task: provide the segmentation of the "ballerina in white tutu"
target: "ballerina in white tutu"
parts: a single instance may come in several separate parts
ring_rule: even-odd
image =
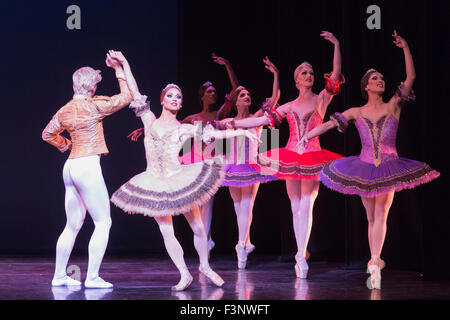
[[[111,201],[118,207],[131,214],[138,213],[155,218],[162,234],[167,251],[181,274],[181,281],[171,289],[178,291],[186,289],[191,283],[193,279],[184,261],[182,249],[174,234],[172,216],[183,214],[187,220],[194,233],[194,244],[200,259],[199,271],[219,287],[223,285],[223,279],[210,268],[208,258],[208,248],[206,235],[199,210],[199,206],[209,200],[215,193],[221,185],[224,178],[223,164],[219,158],[206,159],[200,162],[187,165],[181,165],[178,160],[178,153],[186,140],[195,136],[208,142],[214,139],[223,139],[240,135],[245,135],[252,139],[258,138],[245,130],[230,130],[224,131],[214,130],[212,126],[207,126],[204,130],[201,122],[195,125],[189,124],[181,124],[176,118],[177,113],[181,107],[182,99],[182,91],[176,84],[168,84],[161,93],[160,100],[163,108],[161,116],[157,119],[150,109],[150,104],[146,96],[140,94],[128,63],[120,52],[110,51],[110,56],[123,64],[126,77],[134,99],[130,106],[141,119],[144,125],[145,136],[144,140],[147,162],[147,170],[137,175],[123,185],[113,194]]]

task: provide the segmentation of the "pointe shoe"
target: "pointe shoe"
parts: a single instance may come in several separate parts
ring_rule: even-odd
[[[81,286],[81,282],[73,279],[67,275],[62,278],[53,278],[53,279],[51,283],[53,287],[66,286]]]
[[[179,283],[171,288],[174,291],[182,291],[184,290],[192,283],[193,279],[192,275],[189,273],[182,275],[180,280]]]
[[[245,247],[245,250],[247,254],[247,255],[254,251],[255,250],[255,246],[251,243],[249,241]]]
[[[381,289],[381,271],[379,266],[374,264],[370,265],[369,264],[368,270],[370,274],[370,284],[369,289]]]
[[[248,254],[244,245],[240,243],[238,243],[235,247],[236,252],[237,254],[238,264],[238,268],[240,269],[244,269],[246,268],[247,258],[247,254]]]
[[[309,267],[305,259],[304,258],[300,259],[297,260],[297,258],[296,258],[297,264],[296,262],[295,268],[296,276],[297,278],[306,279],[308,274],[309,268]]]
[[[215,242],[210,238],[208,241],[208,252],[212,250],[215,246]]]
[[[86,279],[84,285],[85,283],[85,288],[94,288],[103,289],[112,288],[114,284],[104,281],[101,277],[97,277],[91,280]]]
[[[384,269],[386,266],[386,262],[384,260],[380,259],[371,259],[368,263],[366,273],[370,274],[369,267],[369,265],[377,264],[380,269],[380,271]]]
[[[224,280],[215,272],[210,268],[209,267],[207,268],[200,266],[199,268],[199,272],[200,272],[205,276],[212,282],[217,286],[220,287],[224,284]]]

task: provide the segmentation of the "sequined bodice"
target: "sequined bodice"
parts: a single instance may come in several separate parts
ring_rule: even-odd
[[[178,159],[179,152],[182,146],[182,142],[180,139],[180,126],[168,132],[166,132],[161,138],[152,126],[146,133],[144,140],[144,144],[146,153],[147,165],[147,171],[157,176],[170,176],[177,173],[182,169]]]
[[[362,147],[360,158],[363,161],[372,163],[377,166],[384,162],[398,158],[396,147],[395,145],[398,126],[398,120],[391,115],[385,115],[375,122],[374,122],[362,116],[356,119],[356,126],[360,136]]]
[[[295,112],[289,112],[287,115],[287,119],[289,124],[290,134],[288,142],[285,148],[292,151],[299,152],[297,145],[303,136],[317,126],[323,123],[323,120],[315,109],[305,114],[302,118]],[[314,139],[309,140],[305,148],[304,153],[308,152],[319,151],[321,150],[320,142],[319,141],[319,137],[312,138]]]
[[[258,149],[259,145],[258,141],[253,141],[248,138],[244,136],[240,136],[230,139],[229,151],[227,149],[227,157],[226,155],[227,164],[237,164],[235,165],[244,164],[248,164],[250,159],[254,159],[258,154]],[[256,129],[247,129],[255,133],[259,137],[261,132],[260,128]]]

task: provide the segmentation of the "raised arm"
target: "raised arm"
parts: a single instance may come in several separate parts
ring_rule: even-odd
[[[232,88],[232,90],[236,89],[239,85],[239,83],[236,75],[233,70],[229,61],[221,57],[216,56],[213,52],[212,54],[212,58],[214,61],[214,62],[219,64],[220,65],[224,65],[226,68],[229,78]]]
[[[411,95],[413,85],[415,81],[416,75],[414,63],[409,47],[405,39],[398,35],[394,29],[394,34],[392,35],[394,38],[394,44],[398,47],[403,49],[405,61],[406,74],[406,78],[399,88],[399,90],[394,97],[394,98],[398,104],[402,99],[407,101],[407,97]]]
[[[136,116],[140,117],[144,125],[144,129],[146,132],[152,122],[156,119],[155,115],[151,112],[150,107],[150,103],[147,99],[147,96],[140,93],[135,79],[132,73],[131,68],[127,60],[124,56],[120,51],[116,51],[110,50],[107,56],[118,61],[122,64],[127,82],[133,97],[133,102],[129,105],[135,112]],[[133,132],[131,135],[133,141],[137,140],[138,136],[133,140]],[[142,129],[138,132],[142,133]]]
[[[330,76],[330,80],[334,82],[340,80],[341,76],[342,64],[342,60],[340,47],[340,43],[336,37],[330,32],[326,31],[322,31],[321,36],[332,43],[333,43],[334,47],[333,66],[333,70]]]
[[[225,59],[221,57],[216,56],[213,52],[212,54],[212,58],[214,62],[220,65],[224,65],[226,68],[227,72],[232,88],[230,92],[236,89],[239,85],[239,83],[237,77],[228,60]],[[233,104],[231,103],[229,94],[228,93],[225,99],[227,100],[224,103],[220,108],[217,113],[217,117],[218,119],[222,119],[228,117],[233,107]]]
[[[136,81],[132,73],[131,68],[128,61],[120,51],[109,50],[107,57],[109,59],[115,59],[120,62],[123,67],[123,70],[125,74],[125,77],[134,100],[139,100],[142,96],[140,92],[139,91]]]
[[[325,75],[326,82],[325,83],[325,87],[319,95],[317,109],[322,119],[325,115],[328,107],[334,96],[340,93],[340,88],[341,84],[345,82],[345,80],[341,72],[342,68],[342,60],[341,55],[340,44],[337,38],[331,33],[327,31],[322,31],[321,36],[332,43],[333,43],[334,47],[333,68],[332,72]]]
[[[275,65],[271,62],[267,56],[263,59],[264,65],[265,63],[265,68],[272,72],[274,77],[273,79],[272,96],[266,100],[263,104],[264,105],[268,107],[272,108],[276,105],[278,101],[280,96],[279,83],[279,74],[278,70]],[[256,117],[262,116],[264,113],[264,108],[259,109],[254,115]]]
[[[92,99],[98,110],[101,117],[105,117],[114,113],[130,104],[132,100],[132,96],[127,83],[121,63],[115,60],[109,59],[108,56],[105,62],[107,66],[114,69],[118,80],[119,85],[120,89],[120,93],[111,97],[101,96],[94,96]]]

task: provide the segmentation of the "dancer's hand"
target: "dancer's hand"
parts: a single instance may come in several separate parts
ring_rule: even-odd
[[[306,135],[301,138],[301,140],[297,143],[297,147],[296,145],[299,154],[303,154],[305,150],[306,146],[307,142],[308,144],[308,138],[307,140]]]
[[[138,138],[142,135],[144,134],[144,128],[140,128],[135,130],[126,137],[129,138],[134,142],[137,142]]]
[[[267,56],[266,56],[264,60],[263,58],[263,62],[265,63],[265,68],[272,72],[272,73],[277,74],[278,72],[278,70],[276,66],[271,62]]]
[[[221,65],[225,65],[229,64],[228,60],[227,60],[224,58],[216,56],[213,52],[212,55],[212,59],[213,59],[215,63],[217,63]]]
[[[335,45],[339,44],[339,40],[330,32],[326,31],[322,31],[321,35],[320,36],[331,42]]]
[[[111,58],[115,59],[121,63],[122,65],[128,62],[124,56],[121,51],[119,51],[109,50],[108,53]]]
[[[392,36],[396,39],[393,42],[397,47],[402,48],[406,48],[408,45],[405,39],[398,35],[396,31],[397,30],[394,30],[394,34]]]
[[[227,129],[234,129],[235,127],[234,123],[234,119],[232,118],[229,118],[221,120],[221,126],[223,126]]]
[[[106,65],[111,68],[115,70],[122,67],[119,61],[115,59],[114,59],[108,54],[107,53],[107,57],[105,61]]]

